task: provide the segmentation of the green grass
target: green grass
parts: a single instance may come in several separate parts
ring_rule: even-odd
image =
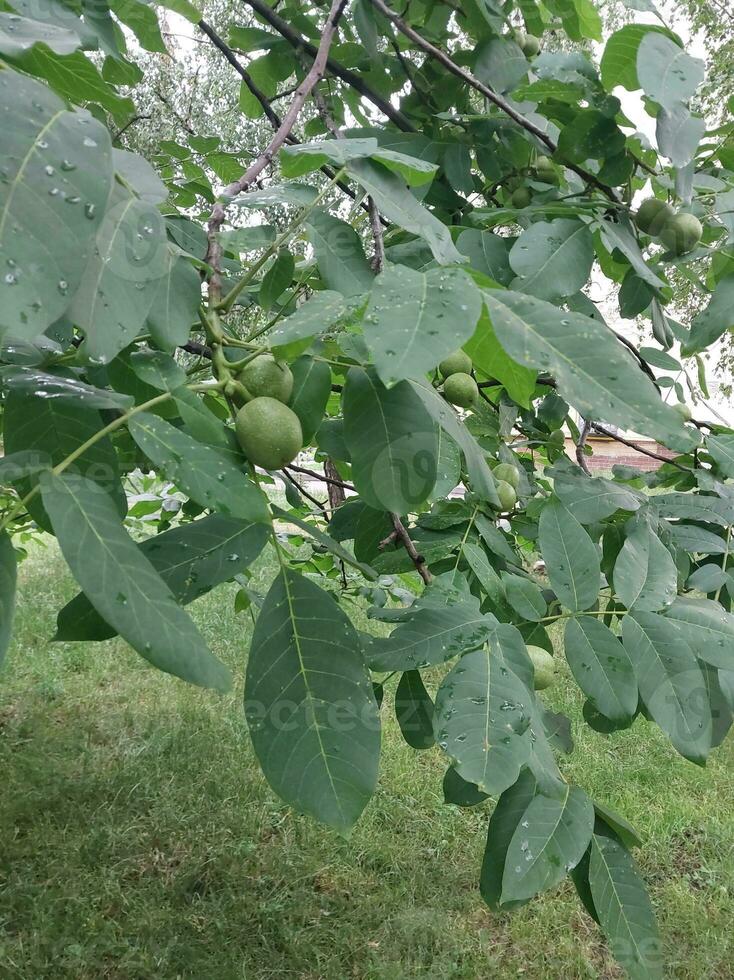
[[[384,747],[379,788],[349,842],[284,807],[268,789],[252,756],[241,708],[243,667],[251,629],[250,618],[232,611],[233,589],[222,589],[192,606],[193,615],[217,654],[237,671],[238,690],[224,699],[155,672],[118,640],[101,645],[49,644],[56,611],[76,590],[54,547],[34,550],[22,567],[16,636],[0,683],[0,978],[16,978],[158,978],[250,978],[480,978],[613,978],[621,976],[569,884],[512,914],[493,914],[482,904],[476,888],[488,810],[462,810],[442,804],[441,781],[445,766],[438,749],[417,754],[402,743],[386,697]],[[606,740],[578,724],[581,699],[566,678],[548,704],[570,712],[578,743],[564,770],[595,797],[622,811],[644,834],[646,846],[637,854],[658,912],[667,952],[666,978],[731,978],[734,907],[734,740],[730,738],[703,771],[679,758],[656,729],[639,720],[631,730]],[[273,571],[264,557],[256,568],[257,585],[264,588]]]

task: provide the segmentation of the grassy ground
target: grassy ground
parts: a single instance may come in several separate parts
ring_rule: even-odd
[[[48,645],[56,611],[75,589],[55,550],[35,551],[22,567],[17,633],[0,684],[0,978],[16,978],[205,978],[228,980],[452,977],[611,978],[620,976],[568,885],[513,914],[495,915],[482,905],[476,887],[488,811],[464,811],[442,805],[441,780],[445,765],[437,749],[417,754],[402,744],[388,699],[380,789],[348,842],[292,813],[270,793],[254,763],[240,707],[242,669],[250,633],[250,619],[232,613],[232,591],[222,590],[192,606],[194,616],[217,654],[234,667],[241,681],[235,695],[225,699],[196,690],[152,670],[122,643]],[[619,809],[645,833],[646,845],[638,855],[657,907],[668,953],[666,978],[732,978],[732,921],[734,917],[734,739],[730,739],[703,771],[677,757],[657,731],[642,721],[609,741],[577,725],[577,748],[566,770],[594,796]],[[568,685],[548,701],[579,719],[580,700]],[[261,586],[273,572],[264,558],[257,569]]]

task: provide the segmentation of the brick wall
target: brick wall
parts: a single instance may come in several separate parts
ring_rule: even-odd
[[[614,465],[624,465],[633,467],[645,472],[654,471],[662,465],[660,461],[637,452],[621,443],[611,439],[592,437],[587,443],[593,450],[593,455],[586,457],[588,467],[592,471],[610,471]],[[663,456],[667,459],[674,458],[675,454],[666,448],[648,439],[632,440],[645,449]],[[570,458],[575,461],[575,446],[571,438],[566,439],[566,451]]]

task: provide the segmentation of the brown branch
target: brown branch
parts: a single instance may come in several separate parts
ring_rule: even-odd
[[[578,463],[581,468],[587,475],[591,476],[590,470],[586,461],[584,449],[591,427],[591,422],[585,419],[576,446],[575,454]]]
[[[339,485],[339,474],[334,463],[330,457],[327,457],[324,463],[324,470],[326,478],[328,479],[327,488],[329,498],[332,509],[336,509],[344,503],[346,499],[345,489]]]
[[[660,390],[656,377],[650,366],[645,360],[632,342],[610,327],[610,330],[621,344],[628,348],[637,360],[641,368],[648,376],[652,381],[656,388]]]
[[[682,471],[687,473],[691,472],[689,467],[683,466],[675,461],[653,451],[646,449],[639,445],[618,435],[596,423],[591,423],[593,430],[614,440],[623,444],[639,453],[655,459],[672,466]]]
[[[219,233],[225,220],[226,206],[232,199],[250,187],[262,172],[272,161],[277,153],[287,140],[305,102],[313,88],[322,76],[328,59],[328,54],[340,17],[349,0],[332,0],[330,11],[323,29],[318,49],[310,70],[301,83],[280,125],[265,150],[255,159],[241,176],[226,187],[213,209],[208,224],[208,246],[205,260],[212,270],[209,282],[210,303],[215,306],[221,295],[220,267],[221,263],[221,244],[219,240]]]
[[[406,132],[416,132],[415,128],[403,113],[396,109],[389,100],[384,98],[366,84],[359,75],[329,57],[326,62],[326,67],[330,73],[341,79],[369,101],[385,115],[400,129]],[[314,58],[317,50],[310,42],[305,39],[287,22],[282,18],[263,0],[245,0],[252,10],[279,33],[293,48],[304,51]]]
[[[199,28],[211,41],[242,78],[248,89],[261,105],[266,116],[274,129],[278,130],[281,124],[281,119],[273,109],[268,98],[257,85],[231,49],[208,23],[202,19],[198,23]]]
[[[397,514],[391,512],[390,516],[396,536],[396,540],[400,540],[418,572],[426,585],[430,584],[433,577],[426,564],[424,557],[418,553],[414,544],[400,518]]]
[[[293,478],[289,471],[289,467],[283,467],[282,472],[283,474],[296,489],[301,494],[312,503],[317,506],[324,513],[326,513],[326,508],[325,503],[312,496],[308,491]]]
[[[471,72],[455,63],[445,52],[428,41],[410,26],[382,0],[370,0],[373,6],[381,13],[406,37],[433,59],[437,61],[448,71],[461,79],[481,94],[489,101],[515,122],[538,139],[552,153],[556,151],[557,145],[543,130],[515,109],[511,103],[479,80]],[[574,164],[565,164],[588,183],[598,188],[616,203],[617,197],[613,190],[605,185],[593,174]]]
[[[337,478],[331,477],[306,468],[291,464],[288,469],[310,476],[319,481],[334,485],[341,488],[352,492],[356,492],[353,486]]]
[[[125,124],[112,136],[112,142],[117,142],[122,135],[134,124],[141,120],[146,120],[151,118],[151,114],[138,114],[134,116]]]
[[[385,251],[381,216],[373,198],[369,196],[368,201],[370,223],[374,245],[374,250],[372,260],[372,267],[375,273],[380,273],[384,267],[385,261]]]
[[[213,355],[211,348],[206,345],[194,341],[190,341],[180,346],[180,349],[197,356],[200,356],[211,360]]]

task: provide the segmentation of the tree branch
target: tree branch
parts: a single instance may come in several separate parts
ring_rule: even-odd
[[[419,554],[406,528],[397,514],[391,512],[390,516],[396,537],[396,540],[400,540],[418,572],[426,585],[430,584],[433,577],[425,562],[425,558]]]
[[[341,65],[332,58],[327,58],[326,65],[327,70],[345,82],[375,106],[400,129],[406,132],[416,132],[415,128],[403,114],[393,106],[389,100],[384,98],[367,85],[359,75]],[[263,0],[244,0],[252,10],[279,33],[295,49],[302,50],[315,57],[317,49],[284,20]]]
[[[370,0],[373,6],[384,16],[403,34],[428,55],[440,63],[448,71],[463,80],[519,125],[538,139],[552,153],[556,151],[557,145],[543,130],[516,110],[510,102],[483,83],[468,71],[457,64],[442,50],[431,43],[411,27],[382,0]],[[612,200],[617,202],[617,197],[613,190],[605,185],[593,174],[574,164],[565,164],[588,183],[598,188]]]
[[[655,459],[672,466],[682,471],[687,473],[691,472],[689,468],[680,464],[675,461],[653,451],[644,448],[633,442],[618,435],[596,423],[592,423],[591,426],[593,430],[614,440],[623,444],[639,453]]]
[[[209,280],[210,296],[214,306],[219,301],[221,292],[220,270],[221,262],[221,246],[218,236],[225,219],[227,203],[251,186],[287,140],[305,102],[313,88],[322,76],[328,59],[328,53],[340,19],[348,0],[332,0],[330,11],[323,29],[318,49],[311,68],[300,85],[281,123],[267,147],[238,179],[229,184],[213,208],[208,224],[208,246],[205,260],[213,270]]]
[[[307,475],[319,481],[339,487],[352,492],[356,492],[355,487],[339,479],[319,473],[310,469],[291,464],[287,467],[293,471]]]
[[[585,419],[579,437],[576,447],[575,453],[578,464],[587,475],[591,475],[585,456],[584,449],[591,427],[591,422]]]

